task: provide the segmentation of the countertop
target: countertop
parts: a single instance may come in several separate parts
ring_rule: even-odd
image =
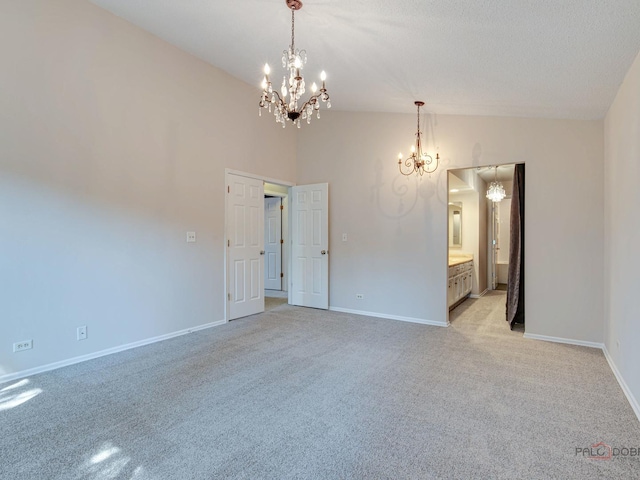
[[[469,254],[470,255],[450,255],[448,261],[448,263],[449,267],[459,265],[473,260],[473,255]]]

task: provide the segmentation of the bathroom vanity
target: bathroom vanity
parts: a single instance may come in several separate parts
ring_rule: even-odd
[[[471,294],[473,283],[473,259],[472,255],[458,255],[449,257],[448,295],[448,302],[449,310],[451,310],[464,301]]]

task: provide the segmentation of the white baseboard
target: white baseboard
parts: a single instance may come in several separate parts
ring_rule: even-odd
[[[640,421],[640,405],[629,388],[610,355],[605,344],[602,349],[606,359],[618,382],[631,406],[639,421]]]
[[[373,317],[396,320],[414,323],[444,327],[448,327],[448,323],[424,319],[394,315],[372,312],[356,310],[330,306],[328,310],[339,312]]]
[[[21,371],[0,376],[0,384],[10,381],[16,380],[37,374],[53,370],[116,353],[150,344],[213,327],[226,323],[226,319],[182,330],[159,336],[150,338],[84,355]]]
[[[525,333],[524,336],[526,338],[574,345],[583,346],[594,348],[598,348],[602,350],[609,365],[635,414],[640,422],[640,404],[629,388],[610,355],[604,343],[590,342],[549,336]]]
[[[483,297],[488,291],[488,289],[485,289],[484,291],[479,294],[470,294],[470,298],[474,298],[475,299]]]
[[[593,342],[571,339],[559,337],[555,337],[543,335],[524,333],[523,337],[530,339],[546,341],[550,342],[582,346],[593,348],[604,349],[604,343]]]

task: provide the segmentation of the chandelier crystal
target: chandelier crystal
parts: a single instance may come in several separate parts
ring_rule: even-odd
[[[429,155],[425,154],[422,150],[421,134],[420,127],[420,107],[424,106],[424,102],[420,101],[415,101],[414,103],[417,107],[417,121],[416,144],[411,146],[411,155],[403,162],[403,154],[399,152],[398,159],[399,172],[406,176],[416,173],[418,173],[421,177],[425,172],[430,174],[437,169],[439,162],[439,153],[436,153],[435,159]]]
[[[282,65],[286,71],[279,91],[274,89],[269,76],[271,72],[269,65],[265,63],[264,72],[264,78],[262,82],[262,92],[259,104],[259,115],[261,116],[263,108],[274,114],[276,121],[286,128],[286,121],[289,120],[300,128],[302,120],[309,124],[314,113],[320,119],[320,104],[325,103],[327,108],[331,108],[330,98],[326,88],[326,74],[323,70],[320,76],[321,86],[319,90],[315,82],[311,84],[311,97],[302,104],[301,98],[306,93],[306,85],[302,73],[303,68],[307,61],[306,51],[297,49],[295,45],[295,11],[301,9],[303,4],[298,0],[285,0],[287,6],[291,11],[291,43],[288,49],[283,52]]]
[[[490,185],[489,189],[487,191],[486,197],[490,200],[496,203],[504,199],[506,195],[505,190],[501,182],[497,182],[497,166],[495,166],[494,181]]]

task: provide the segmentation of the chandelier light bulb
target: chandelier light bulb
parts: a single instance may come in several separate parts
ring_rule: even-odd
[[[325,82],[326,80],[326,72],[324,71],[322,71],[320,75],[321,81]]]
[[[311,90],[314,95],[317,91],[317,86],[315,82],[313,84],[312,82]]]
[[[264,68],[264,72],[267,76],[269,75],[271,70],[270,69],[269,65],[267,64],[265,64]]]

